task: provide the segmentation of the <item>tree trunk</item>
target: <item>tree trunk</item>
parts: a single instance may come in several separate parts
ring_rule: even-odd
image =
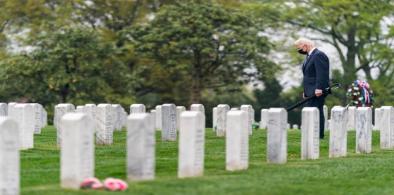
[[[343,79],[344,81],[344,85],[349,85],[357,78],[356,71],[355,60],[356,56],[356,52],[353,47],[348,47],[347,58],[345,62],[343,62],[344,75]]]
[[[371,66],[370,68],[369,64],[365,66],[361,69],[364,71],[364,72],[366,76],[366,80],[369,82],[373,80],[372,77],[371,70]]]
[[[61,98],[62,103],[67,103],[69,92],[69,84],[66,84],[61,90],[60,92]]]
[[[201,103],[201,87],[200,80],[197,78],[193,78],[192,83],[191,89],[191,93],[190,104],[197,103]]]
[[[192,71],[191,73],[192,77],[191,95],[190,100],[190,104],[197,103],[201,103],[201,92],[203,87],[202,86],[202,81],[203,77],[202,72],[201,56],[199,51],[195,49],[194,54],[194,59]]]
[[[356,59],[358,51],[357,52],[356,41],[356,27],[353,26],[348,32],[347,35],[348,40],[347,38],[346,44],[345,44],[347,48],[346,61],[343,65],[344,71],[344,77],[343,79],[345,83],[345,85],[349,85],[357,78],[356,71]]]

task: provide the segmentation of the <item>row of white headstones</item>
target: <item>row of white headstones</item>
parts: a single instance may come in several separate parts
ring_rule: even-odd
[[[194,103],[188,112],[184,107],[177,107],[173,104],[166,104],[158,106],[149,113],[145,113],[145,106],[141,104],[134,104],[130,106],[130,114],[127,119],[127,114],[120,105],[105,104],[78,106],[75,110],[73,104],[60,104],[55,107],[55,115],[54,122],[58,132],[58,142],[61,147],[61,187],[66,188],[78,189],[81,181],[86,178],[94,176],[94,137],[96,133],[96,144],[113,144],[112,131],[127,126],[127,175],[129,181],[148,180],[155,179],[155,129],[162,130],[162,141],[177,141],[177,128],[179,132],[179,139],[178,178],[203,176],[204,164],[205,116],[204,105]],[[249,145],[248,140],[253,131],[252,126],[254,115],[254,111],[251,105],[244,105],[239,109],[235,108],[231,109],[228,105],[222,104],[214,108],[213,112],[214,122],[214,130],[217,136],[225,136],[226,142],[226,171],[241,170],[248,168]],[[19,149],[26,149],[19,144],[26,139],[20,136],[28,125],[23,125],[34,109],[35,104],[13,104],[8,106],[8,117],[2,117],[0,121],[0,182],[0,192],[8,192],[16,195],[19,191]],[[282,108],[270,108],[267,113],[267,163],[287,163],[287,111]],[[301,139],[301,159],[319,159],[319,116],[317,108],[304,108],[302,112]],[[350,116],[347,108],[336,106],[331,111],[331,128],[329,150],[329,157],[337,157],[346,156],[347,150],[347,126]],[[372,110],[368,108],[355,108],[356,152],[371,153],[372,135]],[[377,109],[378,124],[381,134],[381,148],[385,149],[394,148],[394,109],[390,105]],[[44,127],[43,116],[39,121],[37,126]],[[20,112],[16,111],[20,107],[25,108]],[[40,117],[44,111],[41,106]],[[38,114],[34,114],[36,120]],[[29,125],[33,128],[37,125]]]
[[[43,127],[47,126],[47,113],[43,106],[37,103],[0,103],[0,116],[7,116],[11,118],[16,121],[19,125],[20,129],[19,136],[19,145],[20,149],[29,149],[34,147],[34,134],[40,134]]]
[[[0,103],[0,195],[19,194],[20,182],[19,176],[20,162],[19,149],[29,149],[34,147],[34,134],[40,134],[43,127],[47,126],[47,113],[43,107],[43,106],[37,103],[28,103],[24,104],[14,103]]]
[[[350,131],[355,130],[356,122],[355,124],[356,112],[357,107],[353,106],[349,106],[347,109],[347,115],[348,117],[346,125],[347,130]],[[262,109],[261,110],[261,118],[259,124],[259,128],[264,130],[267,126],[268,118],[268,111],[269,109],[264,108]],[[375,108],[375,113],[374,111],[375,117],[375,121],[373,126],[373,130],[378,130],[380,129],[379,124],[381,124],[382,115],[381,108]],[[330,124],[331,120],[329,119],[329,115],[328,108],[325,104],[323,107],[324,118],[325,120],[325,130],[329,130],[330,128]],[[288,122],[287,127],[288,129],[292,128],[293,129],[299,129],[299,128],[298,124],[293,124],[292,126]],[[215,109],[214,107],[214,111],[215,113]]]

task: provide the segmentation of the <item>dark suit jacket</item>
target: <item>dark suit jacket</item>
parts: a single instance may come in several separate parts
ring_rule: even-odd
[[[316,89],[322,89],[322,90],[326,89],[329,85],[329,60],[327,56],[321,51],[317,49],[314,49],[310,56],[306,59],[303,65],[302,69],[304,78],[303,79],[304,92],[305,96],[309,97],[314,95],[315,88]]]

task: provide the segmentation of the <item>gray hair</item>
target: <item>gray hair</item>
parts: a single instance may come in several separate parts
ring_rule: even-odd
[[[306,45],[310,47],[314,47],[315,45],[313,41],[309,39],[305,38],[300,38],[293,43],[296,45]]]

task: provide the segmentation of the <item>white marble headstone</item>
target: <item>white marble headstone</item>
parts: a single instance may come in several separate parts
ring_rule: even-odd
[[[394,148],[394,108],[391,106],[384,106],[380,108],[380,113],[382,117],[379,125],[380,127],[380,145],[381,149],[390,149]]]
[[[328,108],[325,104],[323,107],[324,121],[324,128],[325,130],[329,130],[328,121],[329,116],[328,115]]]
[[[202,111],[186,111],[181,114],[180,121],[179,149],[178,168],[178,177],[180,178],[201,176],[203,175],[204,167],[204,139],[205,135],[204,118]]]
[[[127,124],[126,125],[127,121],[128,114],[123,107],[121,107],[121,111],[120,118],[121,116],[120,124],[122,128],[126,128]]]
[[[79,189],[81,182],[85,179],[94,177],[94,163],[95,165],[94,156],[94,124],[90,117],[83,113],[66,113],[62,118],[60,122],[62,127],[61,158],[60,165],[61,163],[61,187],[69,189]]]
[[[60,120],[66,113],[73,112],[75,111],[75,107],[73,104],[67,103],[63,103],[55,106],[54,115],[54,125],[57,130],[57,144],[60,145],[61,145],[61,126],[59,125],[60,121]]]
[[[130,114],[135,113],[144,113],[146,112],[146,108],[144,104],[132,104],[130,107]]]
[[[190,111],[199,111],[203,114],[204,128],[206,127],[206,121],[205,108],[203,104],[192,104],[190,107]]]
[[[154,109],[150,111],[152,123],[154,124],[154,129],[156,126],[156,109],[155,111]]]
[[[113,132],[119,129],[117,129],[118,125],[117,123],[118,121],[118,115],[116,106],[119,104],[111,104],[111,115],[112,123],[111,121],[112,126],[112,130]]]
[[[327,120],[327,124],[328,130],[327,128],[328,132],[331,128],[331,120],[329,120],[331,119]]]
[[[122,118],[123,110],[124,110],[122,106],[119,104],[112,104],[111,107],[112,105],[113,113],[113,118],[114,116],[113,120],[114,130],[121,131],[123,126],[122,125]]]
[[[182,112],[186,111],[186,108],[183,106],[177,106],[176,109],[176,117],[177,121],[176,119],[177,124],[176,122],[177,129],[179,132],[180,126],[180,117]]]
[[[41,134],[42,122],[43,124],[42,120],[43,114],[42,116],[43,109],[42,105],[41,105],[37,103],[33,103],[29,104],[32,105],[34,110],[34,134]]]
[[[249,135],[252,135],[253,131],[253,121],[254,117],[253,113],[254,115],[253,107],[250,105],[241,105],[240,110],[242,110],[246,112],[248,116],[248,129]]]
[[[7,116],[8,114],[8,105],[5,103],[0,103],[0,116]]]
[[[43,128],[47,126],[48,124],[48,114],[44,107],[42,109],[41,115],[42,114],[41,116],[42,124],[41,128]]]
[[[155,125],[152,121],[151,115],[147,113],[133,113],[128,116],[127,122],[127,176],[129,181],[152,180],[155,176],[155,131],[154,127]]]
[[[19,139],[20,149],[29,149],[34,147],[34,141],[35,119],[35,111],[33,105],[29,104],[15,104],[9,113],[9,117],[10,117],[18,123],[19,131]]]
[[[377,130],[378,132],[381,128],[381,123],[383,116],[382,118],[382,113],[381,108],[375,108],[374,119],[374,129],[372,130]]]
[[[162,107],[163,106],[159,105],[155,107],[156,113],[156,127],[155,125],[156,130],[161,130],[162,128]]]
[[[230,109],[229,105],[225,104],[220,104],[217,106],[217,110],[216,127],[216,135],[219,137],[223,137],[225,136],[226,128],[226,123],[227,113]]]
[[[253,106],[250,113],[250,114],[252,117],[252,124],[256,122],[255,119],[255,109],[254,111]]]
[[[227,112],[226,129],[226,170],[231,171],[239,170],[243,170],[248,168],[249,154],[249,129],[248,131],[249,120],[248,113],[242,110],[237,111],[231,111]]]
[[[347,112],[347,129],[348,131],[355,130],[355,126],[356,112],[356,108],[355,106],[352,106],[348,107],[346,114]]]
[[[97,107],[95,104],[86,104],[83,108],[83,113],[84,113],[93,120],[95,120],[96,116],[94,115],[96,115],[96,111]]]
[[[13,102],[9,102],[11,103],[8,103],[7,111],[8,117],[11,111],[12,113],[12,110],[17,103]]]
[[[12,115],[15,115],[14,109],[17,104],[18,103],[10,102],[12,103],[8,103],[7,110],[7,116],[10,116],[12,119]],[[17,119],[13,119],[16,121],[17,121]]]
[[[113,124],[113,110],[111,104],[100,104],[97,106],[96,113],[96,129],[97,127],[96,136],[96,144],[107,145],[112,144],[113,142],[113,129],[114,131]]]
[[[163,104],[161,108],[162,120],[162,140],[165,141],[175,141],[177,140],[176,121],[176,106],[173,104]]]
[[[212,111],[212,128],[213,132],[216,132],[217,126],[217,107],[214,107]]]
[[[302,114],[301,135],[301,159],[305,160],[308,159],[318,159],[319,157],[319,133],[320,129],[319,126],[320,121],[319,116],[319,110],[315,107],[306,107],[302,109]]]
[[[261,109],[261,118],[259,126],[260,129],[265,129],[267,128],[268,120],[268,109]]]
[[[270,108],[268,112],[267,136],[267,162],[270,163],[282,164],[287,162],[287,118],[288,120],[287,111],[283,108]]]
[[[79,105],[78,105],[75,110],[75,112],[82,113],[83,113],[84,107],[85,106]]]
[[[370,107],[358,107],[356,111],[356,153],[371,153],[372,149],[372,111]]]
[[[0,116],[0,121],[0,195],[18,195],[20,192],[20,168],[19,137],[19,131],[17,122],[9,117]]]
[[[331,110],[330,132],[329,149],[329,156],[330,158],[341,157],[346,156],[347,152],[347,119],[348,114],[345,112],[347,112],[346,108],[339,106],[334,106]]]
[[[190,111],[198,111],[202,112],[203,115],[205,115],[205,108],[203,104],[192,104],[190,107]]]
[[[61,103],[56,105],[54,111],[54,120],[53,120],[55,128],[59,127],[56,125],[59,123],[62,116],[69,112],[75,112],[75,106],[73,104],[69,103]]]
[[[94,124],[93,123],[94,128],[94,132],[98,131],[97,130],[96,114],[97,106],[94,104],[85,104],[85,106],[83,108],[83,113],[85,113],[89,118],[90,116],[90,118]]]

